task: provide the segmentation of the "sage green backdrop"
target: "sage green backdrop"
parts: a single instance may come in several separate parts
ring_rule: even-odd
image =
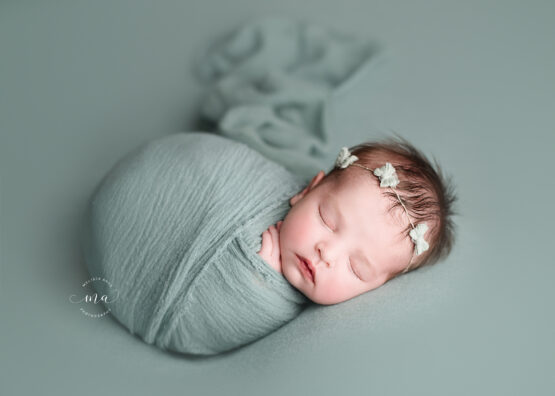
[[[1,245],[0,300],[1,314],[0,391],[1,395],[236,394],[247,395],[317,394],[322,395],[555,395],[555,355],[553,209],[555,194],[552,160],[555,150],[555,3],[551,1],[292,1],[229,0],[159,1],[106,0],[84,1],[5,1],[0,2],[0,219]],[[198,51],[247,19],[276,13],[295,15],[376,41],[389,51],[386,63],[369,75],[333,106],[336,147],[396,131],[439,160],[446,172],[453,175],[459,193],[458,242],[451,257],[436,267],[415,271],[365,295],[336,306],[313,306],[285,327],[241,349],[220,356],[196,359],[165,353],[138,340],[108,316],[96,319],[85,316],[69,299],[88,278],[77,241],[78,220],[94,187],[122,154],[153,138],[197,128],[197,106],[205,88],[196,82],[190,70]]]

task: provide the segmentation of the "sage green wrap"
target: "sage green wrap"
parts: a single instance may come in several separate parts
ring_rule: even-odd
[[[255,340],[275,330],[298,315],[308,300],[256,254],[261,245],[261,234],[269,225],[284,218],[289,208],[288,199],[302,188],[302,184],[290,172],[241,143],[206,133],[179,133],[150,142],[121,160],[105,178],[93,196],[90,204],[84,241],[86,260],[91,276],[105,277],[120,294],[115,301],[107,305],[113,315],[132,333],[161,348],[187,353],[208,354],[222,352]]]

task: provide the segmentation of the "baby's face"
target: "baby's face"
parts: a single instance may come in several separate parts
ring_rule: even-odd
[[[392,203],[379,186],[379,180],[372,175],[359,175],[351,180],[343,180],[321,183],[325,173],[321,171],[312,181],[309,186],[290,200],[292,207],[283,221],[279,233],[282,272],[288,281],[308,298],[316,303],[328,305],[345,301],[382,285],[395,273],[403,269],[410,261],[414,247],[409,237],[404,231],[408,221],[402,210],[387,211]],[[307,271],[304,260],[309,261],[311,270]]]

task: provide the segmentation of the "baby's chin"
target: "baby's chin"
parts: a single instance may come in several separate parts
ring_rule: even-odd
[[[287,281],[296,289],[303,294],[306,298],[315,303],[321,304],[313,299],[316,297],[314,297],[311,285],[307,284],[305,279],[295,265],[291,265],[291,263],[285,263],[282,267],[282,274]]]

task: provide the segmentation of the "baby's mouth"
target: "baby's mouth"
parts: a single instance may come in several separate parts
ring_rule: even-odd
[[[312,266],[309,262],[309,261],[300,256],[296,255],[299,260],[299,265],[301,270],[307,278],[311,280],[312,283],[315,283],[315,276],[314,272],[315,272]]]

